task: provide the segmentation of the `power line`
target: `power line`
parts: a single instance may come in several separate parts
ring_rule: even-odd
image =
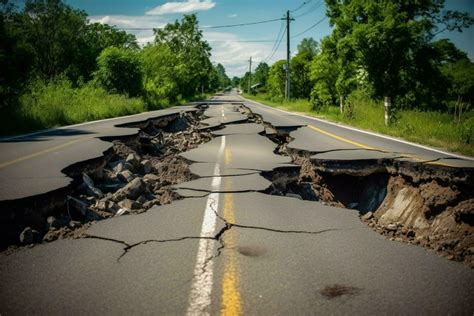
[[[295,12],[299,10],[305,6],[305,5],[310,3],[314,0],[308,0],[310,1],[305,1],[299,6],[295,9],[289,11],[291,12]]]
[[[276,42],[273,40],[210,40],[204,39],[205,41],[210,42],[227,42],[231,43],[238,42],[236,43],[243,42],[253,42],[257,43],[272,42]]]
[[[269,56],[273,54],[275,49],[278,44],[278,41],[284,29],[284,21],[282,20],[279,31],[274,41],[274,43],[271,50],[270,54],[265,58],[262,60],[266,61]]]
[[[273,22],[282,20],[279,18],[277,19],[273,19],[260,21],[245,23],[227,25],[209,26],[201,26],[201,28],[213,28],[211,29],[220,28],[224,28],[237,27],[244,26],[261,24]],[[133,27],[120,27],[114,26],[117,28],[124,30],[153,30],[157,28],[150,28],[152,27],[147,28]]]
[[[291,37],[294,38],[304,34],[305,33],[311,30],[321,23],[328,18],[326,17],[328,16],[324,16],[323,18],[305,30]]]
[[[315,5],[305,12],[299,15],[295,16],[295,18],[299,18],[309,14],[313,12],[317,9],[324,3],[323,0],[318,1]]]
[[[276,19],[273,19],[261,21],[245,23],[235,24],[229,25],[211,26],[203,26],[200,28],[223,28],[236,27],[243,26],[260,24],[273,22],[278,21],[280,21],[280,18]]]
[[[273,50],[268,57],[263,60],[262,62],[266,62],[270,61],[278,50],[279,47],[283,39],[285,34],[286,34],[286,27],[284,32],[282,32],[281,36],[277,42],[276,42],[277,44]]]

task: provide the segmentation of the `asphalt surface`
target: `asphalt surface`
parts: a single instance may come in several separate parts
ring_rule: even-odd
[[[56,241],[0,256],[0,314],[191,314],[248,314],[269,315],[310,314],[474,314],[474,272],[461,264],[444,259],[420,247],[387,240],[360,222],[358,211],[326,206],[321,203],[263,194],[270,184],[259,172],[292,165],[290,159],[275,153],[276,144],[262,134],[263,127],[245,122],[236,104],[241,102],[273,128],[287,130],[294,139],[288,146],[294,149],[310,151],[313,159],[367,160],[387,157],[459,167],[474,167],[474,161],[272,109],[232,94],[217,97],[206,112],[208,127],[224,127],[214,132],[215,139],[181,155],[193,162],[190,170],[201,178],[175,186],[176,191],[186,198],[168,205],[155,207],[142,214],[117,217],[96,223],[86,231],[88,238]],[[99,155],[111,145],[99,137],[137,133],[137,129],[115,127],[119,123],[136,122],[180,111],[172,109],[128,118],[62,129],[59,136],[40,134],[1,142],[2,152],[0,171],[2,199],[13,199],[31,194],[43,193],[65,184],[69,180],[60,171],[70,164]],[[325,295],[327,288],[342,291],[343,295],[335,297]],[[24,168],[28,171],[42,169],[41,177],[25,173]],[[74,144],[58,147],[78,139],[83,149],[76,149]],[[18,182],[27,177],[37,177],[27,185]],[[57,182],[42,181],[47,176],[58,177]],[[77,131],[75,135],[66,135],[72,129]],[[16,190],[7,188],[17,184]]]

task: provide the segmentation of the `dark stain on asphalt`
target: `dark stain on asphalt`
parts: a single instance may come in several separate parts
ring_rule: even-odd
[[[259,246],[239,246],[237,249],[239,253],[245,256],[250,257],[258,257],[263,255],[268,251],[264,248]]]
[[[358,288],[346,285],[339,284],[335,284],[333,285],[329,285],[320,290],[320,294],[327,299],[331,299],[347,295],[351,296],[352,295],[356,295],[362,290]]]

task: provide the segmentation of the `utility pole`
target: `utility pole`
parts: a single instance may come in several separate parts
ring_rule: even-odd
[[[290,17],[290,11],[288,10],[286,15],[287,31],[287,53],[286,74],[286,83],[285,96],[286,100],[290,100],[291,96],[290,77],[290,21],[294,21],[294,19]]]
[[[249,62],[249,73],[248,88],[248,92],[250,95],[251,91],[251,84],[252,72],[251,74],[252,68],[252,57],[250,57]]]

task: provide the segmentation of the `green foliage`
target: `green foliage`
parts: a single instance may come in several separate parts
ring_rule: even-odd
[[[26,80],[31,70],[33,53],[29,47],[23,43],[21,36],[13,25],[13,21],[16,17],[16,14],[12,12],[12,7],[7,3],[2,4],[0,12],[0,100],[0,109],[4,110],[8,106],[13,106],[16,98],[21,91]]]
[[[325,107],[337,104],[336,95],[337,97],[336,84],[339,73],[339,67],[333,60],[332,56],[327,51],[323,50],[323,52],[315,57],[311,64],[311,78],[315,84],[311,92],[311,101],[315,110],[319,110]]]
[[[360,86],[367,85],[372,97],[380,99],[384,96],[391,96],[396,105],[411,108],[443,108],[448,85],[439,68],[443,60],[432,41],[439,24],[450,30],[460,30],[471,25],[474,20],[466,14],[454,11],[440,13],[445,1],[422,1],[411,3],[400,1],[372,1],[356,0],[345,2],[327,0],[328,15],[335,28],[330,38],[336,44],[334,52],[341,68],[338,81],[338,93],[343,96]],[[364,75],[357,79],[357,73]]]
[[[180,94],[184,97],[188,97],[198,93],[202,86],[209,86],[209,79],[208,74],[213,68],[209,58],[211,49],[207,42],[203,40],[202,30],[199,30],[196,14],[184,15],[181,21],[176,20],[174,23],[167,24],[164,28],[158,29],[154,29],[155,35],[155,44],[159,44],[167,46],[177,59],[177,64],[169,64],[177,74],[176,78]]]
[[[460,97],[461,98],[466,101],[470,101],[474,99],[474,63],[467,58],[463,58],[454,63],[444,65],[442,70],[450,80],[452,84],[451,86],[450,93],[453,99]]]
[[[267,85],[270,69],[270,68],[267,63],[262,62],[258,64],[252,77],[252,84],[255,84],[260,83],[263,88]]]
[[[231,81],[227,75],[224,66],[221,64],[217,64],[214,68],[217,78],[217,84],[218,84],[217,88],[221,89],[221,90],[231,85]]]
[[[41,129],[113,117],[138,113],[146,110],[144,103],[140,98],[128,98],[122,95],[109,94],[106,90],[96,87],[90,83],[82,86],[78,88],[74,88],[71,82],[63,77],[59,77],[48,84],[41,80],[36,80],[30,83],[19,99],[17,107],[0,118],[0,133],[4,135],[19,132],[25,132],[37,129]]]
[[[94,77],[97,82],[107,90],[112,93],[128,94],[130,96],[138,96],[141,92],[141,79],[142,77],[140,61],[138,53],[132,50],[123,48],[109,47],[102,51],[102,52],[97,59],[98,66],[98,70],[94,73]]]
[[[280,60],[275,62],[270,69],[269,74],[268,82],[269,88],[269,92],[274,96],[278,98],[283,98],[285,95],[285,90],[286,72],[284,68],[286,64],[286,60]]]
[[[170,65],[178,62],[176,55],[172,53],[171,49],[167,46],[163,45],[149,45],[143,49],[141,55],[143,66],[143,83],[144,95],[146,102],[154,108],[158,108],[167,104],[177,99],[179,92],[177,73],[174,70]]]
[[[305,59],[308,60],[312,60],[319,52],[319,46],[317,41],[316,41],[312,38],[304,38],[297,47],[298,53],[297,55],[301,56]]]
[[[241,79],[238,77],[234,76],[231,81],[232,86],[234,87],[238,87],[240,85]]]
[[[250,76],[249,72],[246,72],[239,82],[240,86],[240,88],[248,93],[250,93],[249,88],[249,82]]]

